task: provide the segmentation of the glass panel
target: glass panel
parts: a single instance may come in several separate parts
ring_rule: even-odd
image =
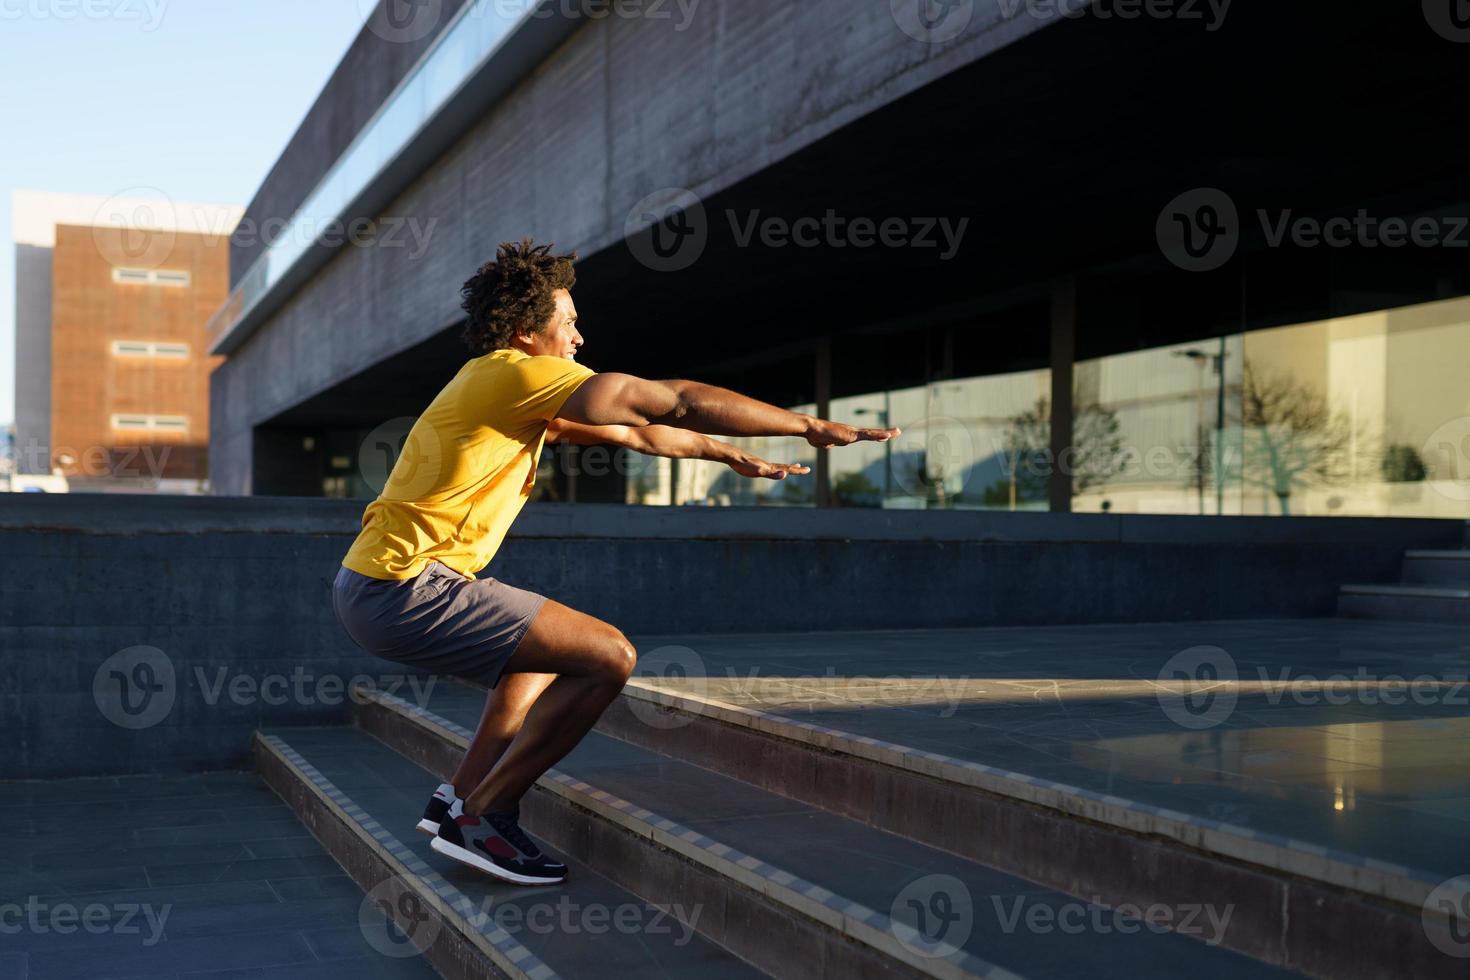
[[[1465,384],[1465,366],[1470,363],[1470,297],[1445,301],[1250,332],[1226,338],[1107,357],[1078,364],[1078,426],[1096,445],[1117,446],[1116,460],[1076,493],[1075,510],[1144,513],[1470,518],[1470,387]]]

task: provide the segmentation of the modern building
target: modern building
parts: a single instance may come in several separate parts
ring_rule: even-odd
[[[20,191],[12,199],[16,252],[16,466],[19,474],[58,477],[73,490],[199,492],[208,477],[209,374],[219,361],[208,353],[203,326],[228,293],[228,241],[242,212],[239,208],[176,202],[158,196],[105,198]]]
[[[811,459],[815,474],[775,485],[744,482],[719,467],[589,456],[548,458],[541,491],[557,499],[676,503],[954,507],[1216,514],[1470,516],[1470,246],[1464,38],[1422,4],[1382,4],[1329,13],[1299,5],[1145,4],[1126,17],[1115,4],[788,2],[617,5],[605,16],[575,16],[576,4],[439,0],[378,6],[250,205],[231,249],[231,293],[210,324],[210,352],[228,358],[213,377],[211,477],[217,493],[371,496],[414,417],[462,361],[458,286],[502,241],[531,236],[580,253],[578,297],[591,368],[694,378],[852,422],[904,426],[898,443],[820,454],[791,439],[752,444],[773,459]]]

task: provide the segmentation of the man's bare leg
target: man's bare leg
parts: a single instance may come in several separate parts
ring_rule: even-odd
[[[555,674],[507,673],[502,676],[497,686],[488,693],[482,717],[464,757],[451,779],[457,797],[464,799],[482,782],[519,732],[532,705],[555,679]]]
[[[548,598],[505,669],[502,684],[513,674],[557,675],[530,707],[518,732],[485,777],[465,799],[464,812],[474,815],[511,811],[539,777],[577,745],[624,686],[636,662],[636,649],[617,628]]]

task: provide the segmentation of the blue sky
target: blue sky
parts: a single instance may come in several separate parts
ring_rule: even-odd
[[[11,194],[26,189],[107,196],[138,186],[158,187],[175,200],[246,205],[366,19],[369,0],[0,0],[0,427],[14,418],[14,250],[11,234]]]

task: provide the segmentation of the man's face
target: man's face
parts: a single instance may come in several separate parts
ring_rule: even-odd
[[[543,330],[534,334],[523,333],[518,336],[516,346],[532,356],[550,356],[574,359],[584,340],[577,328],[577,312],[569,291],[561,288],[554,293],[556,308],[551,318]]]

